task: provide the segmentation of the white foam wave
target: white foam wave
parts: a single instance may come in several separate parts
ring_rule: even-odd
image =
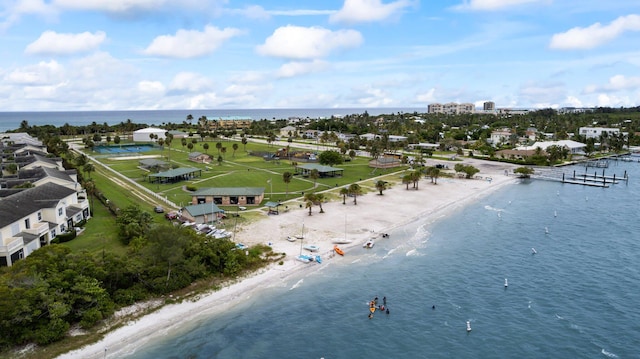
[[[489,205],[485,205],[484,208],[487,210],[498,212],[503,212],[504,210],[502,209],[493,207]]]
[[[397,249],[398,248],[394,248],[390,250],[389,250],[386,255],[383,256],[383,259],[387,258],[389,256],[394,253]]]
[[[304,280],[305,279],[301,279],[293,285],[290,289],[291,290],[298,288],[299,286],[303,284]]]
[[[617,358],[619,357],[615,354],[607,351],[603,348],[602,347],[601,352],[602,354],[608,357],[613,358]]]
[[[413,249],[409,250],[406,254],[406,256],[417,256],[418,254],[417,249]]]

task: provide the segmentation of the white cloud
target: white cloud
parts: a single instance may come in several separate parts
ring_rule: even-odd
[[[138,82],[137,87],[138,91],[142,93],[161,95],[165,92],[165,88],[163,84],[161,82],[157,81],[149,81],[146,80]]]
[[[351,102],[363,107],[388,107],[395,103],[393,99],[389,97],[389,93],[381,88],[375,87],[371,85],[361,85],[363,86],[358,86],[352,89],[352,93],[350,96]]]
[[[428,92],[421,93],[416,96],[416,99],[418,103],[429,103],[436,102],[436,98],[435,94],[436,88],[432,88],[427,91]]]
[[[623,75],[615,75],[609,79],[608,85],[603,86],[604,90],[616,91],[640,88],[640,77],[627,77]]]
[[[76,34],[66,33],[57,33],[53,31],[44,31],[37,40],[29,44],[25,49],[25,53],[29,54],[46,55],[67,55],[71,54],[91,51],[96,49],[106,40],[106,35],[103,31],[98,31],[94,33],[85,32]]]
[[[609,94],[600,94],[597,98],[597,106],[608,107],[616,107],[623,106],[627,107],[632,106],[637,106],[637,103],[632,102],[627,96],[620,97]]]
[[[33,86],[48,85],[57,82],[61,82],[64,77],[64,68],[57,62],[52,60],[48,62],[40,62],[35,65],[30,65],[20,68],[18,68],[5,75],[3,81],[9,84],[23,86]]]
[[[235,15],[240,15],[251,19],[266,20],[271,18],[271,14],[261,6],[257,5],[251,5],[241,9],[233,9],[225,10],[225,12]]]
[[[39,15],[47,19],[53,18],[58,14],[54,7],[42,0],[17,0],[15,1],[6,1],[2,2],[2,6],[0,8],[0,31],[6,29],[19,22],[22,16],[32,14]]]
[[[565,103],[566,103],[571,107],[578,107],[576,108],[584,107],[584,106],[581,100],[574,96],[567,96],[566,100],[565,98]]]
[[[362,35],[358,31],[352,30],[343,30],[333,31],[320,27],[302,27],[290,25],[276,29],[272,35],[266,39],[264,44],[257,47],[257,52],[261,55],[294,59],[313,59],[327,56],[336,49],[345,48],[354,48],[360,46],[363,41]]]
[[[212,81],[205,76],[201,74],[190,72],[180,72],[174,76],[169,88],[172,92],[189,92],[193,93],[198,92],[205,92],[210,90],[214,87]]]
[[[217,50],[226,40],[242,34],[241,30],[233,28],[225,28],[221,30],[213,26],[207,25],[203,32],[192,30],[178,30],[175,35],[165,35],[156,37],[148,47],[142,52],[147,55],[175,58],[191,58],[204,56]]]
[[[633,15],[622,16],[613,21],[608,25],[604,25],[596,23],[586,28],[578,27],[574,27],[566,32],[553,35],[549,47],[553,49],[567,50],[574,49],[592,49],[608,42],[616,38],[626,31],[640,31],[640,15],[631,14]]]
[[[283,64],[277,72],[277,77],[286,78],[293,77],[310,73],[318,72],[326,70],[330,66],[327,62],[319,60],[316,60],[308,62],[303,62],[295,61]]]
[[[411,6],[415,3],[410,0],[400,0],[385,4],[380,0],[345,0],[343,6],[338,12],[331,15],[329,20],[333,23],[347,23],[351,24],[355,23],[372,22],[381,21],[399,15],[400,12],[407,7]]]

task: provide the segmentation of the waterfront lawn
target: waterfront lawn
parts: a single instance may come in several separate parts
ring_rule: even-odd
[[[373,169],[368,166],[370,158],[358,157],[335,167],[344,168],[343,176],[313,179],[299,175],[294,175],[288,185],[283,181],[283,174],[288,171],[295,174],[295,169],[292,164],[295,158],[266,161],[263,157],[250,155],[251,152],[275,152],[280,146],[248,142],[246,152],[241,143],[234,157],[231,148],[234,142],[220,141],[227,150],[222,163],[215,161],[205,164],[188,161],[188,151],[182,150],[179,141],[173,141],[170,155],[168,149],[150,151],[144,154],[151,155],[163,155],[165,161],[169,160],[172,165],[202,169],[201,176],[188,180],[167,184],[149,183],[144,179],[148,172],[138,168],[139,160],[112,160],[102,157],[100,161],[150,190],[161,195],[181,207],[191,202],[191,193],[186,187],[199,189],[210,187],[264,187],[265,200],[284,201],[301,196],[307,192],[338,188],[356,182],[406,169],[406,166],[390,169]],[[208,141],[210,148],[207,152],[215,158],[219,155],[215,145],[218,141]],[[192,150],[205,153],[202,142],[198,142]],[[291,151],[299,150],[291,146]]]
[[[70,248],[75,252],[83,250],[87,250],[91,253],[100,253],[103,249],[107,252],[120,255],[124,255],[127,251],[126,247],[118,240],[117,227],[115,224],[115,217],[110,213],[106,207],[96,200],[92,198],[92,209],[93,217],[87,223],[83,232],[71,241],[60,244]]]

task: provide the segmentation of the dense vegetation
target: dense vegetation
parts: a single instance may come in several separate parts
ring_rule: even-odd
[[[121,256],[108,252],[96,255],[85,251],[73,252],[63,245],[52,245],[42,248],[11,267],[3,268],[0,278],[0,348],[4,349],[31,342],[43,345],[57,341],[66,336],[70,327],[78,325],[82,328],[90,328],[113,313],[116,308],[169,293],[188,286],[195,281],[206,278],[231,278],[246,270],[262,266],[272,253],[268,247],[254,247],[247,252],[238,250],[230,240],[203,236],[190,229],[166,224],[150,226],[148,231],[132,240],[126,255]]]

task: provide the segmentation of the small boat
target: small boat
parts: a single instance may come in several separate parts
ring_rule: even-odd
[[[318,251],[319,249],[319,247],[315,245],[305,245],[303,248],[309,251],[314,252]]]
[[[290,242],[295,242],[296,238],[296,237],[289,236],[288,235],[286,239]]]
[[[507,278],[505,278],[504,285],[505,288],[508,287],[508,282]]]
[[[532,247],[531,250],[532,250],[532,254],[537,254],[537,253],[536,249]]]
[[[344,251],[341,249],[336,245],[334,247],[334,251],[338,254],[342,256],[344,255]]]
[[[470,321],[467,321],[466,324],[466,331],[469,332],[473,329],[471,329]]]
[[[302,254],[298,256],[297,255],[296,259],[304,263],[308,263],[312,261],[313,259],[313,257],[306,255],[302,255]]]
[[[373,238],[372,238],[368,240],[363,244],[363,248],[372,248],[374,246],[375,242]]]
[[[340,238],[336,238],[331,241],[335,244],[348,244],[352,243],[352,240]]]
[[[316,255],[315,257],[315,261],[320,264],[322,263],[322,260],[320,255]]]

